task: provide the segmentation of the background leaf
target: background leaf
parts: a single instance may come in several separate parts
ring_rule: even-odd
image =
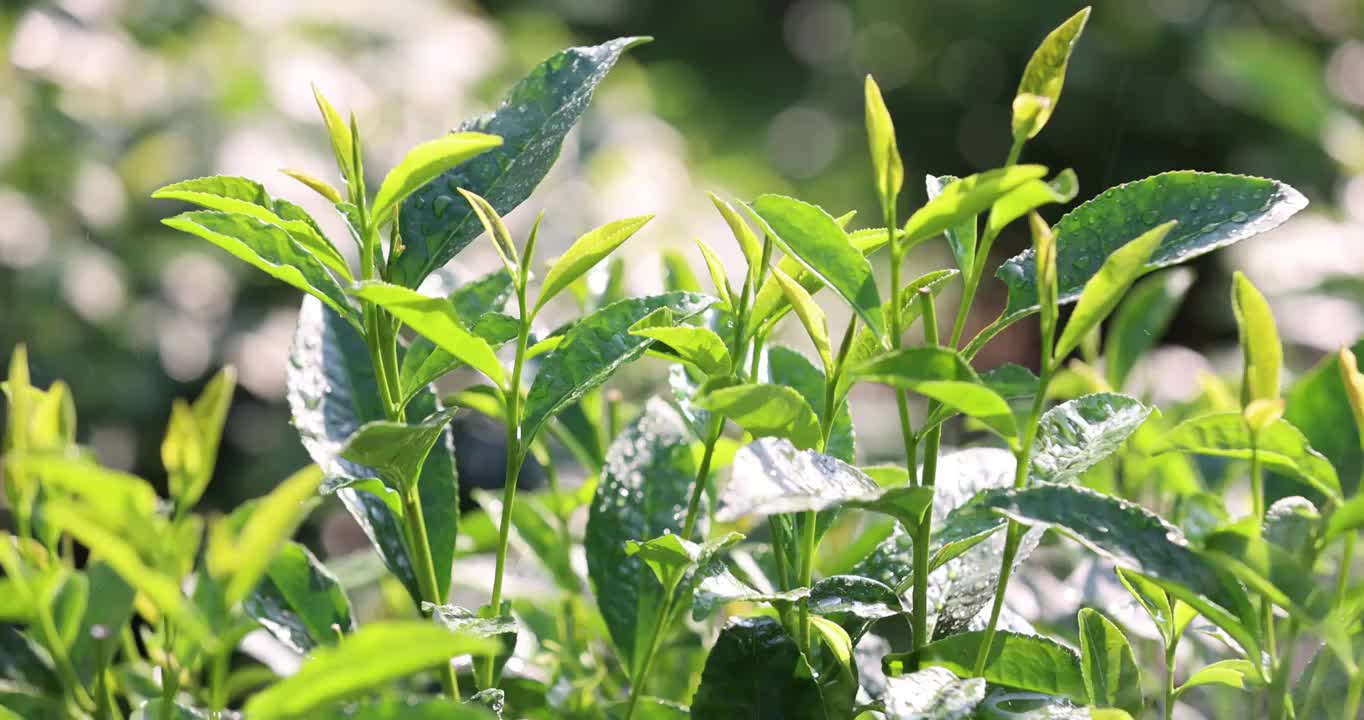
[[[305,655],[317,647],[335,643],[340,635],[353,631],[355,626],[348,598],[334,575],[303,545],[290,541],[270,561],[264,578],[242,604],[244,611],[278,639],[296,652]]]
[[[1138,359],[1156,344],[1163,336],[1194,279],[1193,271],[1178,267],[1138,281],[1127,294],[1125,301],[1119,305],[1108,326],[1104,344],[1104,369],[1109,385],[1119,391]]]
[[[990,683],[1049,695],[1065,697],[1082,704],[1088,702],[1088,694],[1082,673],[1080,660],[1073,651],[1054,641],[1038,636],[1001,631],[994,636],[983,676]],[[961,633],[929,643],[916,653],[887,656],[884,662],[888,674],[898,674],[909,666],[911,655],[917,655],[920,666],[948,668],[959,676],[972,676],[976,657],[985,633],[981,631]]]
[[[1100,613],[1090,608],[1080,610],[1078,620],[1082,661],[1081,667],[1086,687],[1089,692],[1089,704],[1101,707],[1116,707],[1134,715],[1140,715],[1144,702],[1142,694],[1141,674],[1130,644],[1119,628]]]
[[[772,515],[826,509],[850,500],[871,500],[880,496],[881,488],[858,469],[829,456],[810,450],[799,450],[787,440],[775,438],[762,438],[739,450],[732,463],[731,479],[720,494],[716,518],[719,522],[731,522],[743,517]]]
[[[818,685],[800,668],[807,667],[795,642],[778,622],[770,618],[733,618],[722,631],[707,659],[691,708],[691,716],[697,720],[759,720],[825,718]]]

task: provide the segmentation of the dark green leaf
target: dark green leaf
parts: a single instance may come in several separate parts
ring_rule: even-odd
[[[1148,271],[1176,264],[1274,228],[1306,206],[1307,199],[1289,185],[1261,178],[1177,170],[1112,188],[1065,215],[1056,225],[1060,303],[1076,301],[1086,282],[1096,273],[1108,256],[1129,239],[1169,219],[1180,221],[1144,266]],[[996,274],[1009,286],[1005,318],[1017,318],[1037,310],[1038,302],[1033,253],[1029,250],[1007,261]]]
[[[1100,707],[1115,707],[1139,716],[1144,705],[1140,671],[1130,644],[1119,628],[1100,613],[1090,608],[1080,610],[1078,619],[1083,678],[1089,694],[1088,703]]]
[[[545,422],[587,392],[600,385],[622,366],[644,354],[653,340],[629,334],[628,329],[649,314],[663,307],[671,308],[675,319],[681,322],[708,308],[715,300],[695,293],[676,292],[615,302],[582,319],[567,332],[562,342],[546,357],[528,392],[521,429],[524,442],[534,439]]]
[[[643,415],[622,430],[608,451],[606,462],[591,506],[584,539],[589,574],[594,585],[597,602],[618,652],[631,673],[642,660],[654,629],[650,626],[663,599],[663,588],[642,559],[628,555],[626,542],[663,535],[666,530],[676,535],[682,531],[679,509],[687,506],[696,472],[690,446],[691,435],[681,417],[663,401],[656,398],[650,400]],[[706,511],[702,507],[698,528],[704,534]]]
[[[778,345],[767,345],[765,350],[759,376],[764,382],[793,389],[804,398],[821,422],[826,421],[825,374],[803,354],[793,349]],[[825,453],[845,462],[853,463],[855,458],[855,434],[847,401],[840,400],[832,425]]]
[[[809,612],[829,619],[845,629],[855,646],[873,621],[902,614],[904,610],[898,596],[892,588],[875,580],[853,575],[837,575],[819,580],[810,590],[808,600]]]
[[[1361,443],[1359,430],[1342,379],[1339,355],[1332,353],[1298,379],[1287,389],[1284,419],[1300,429],[1315,449],[1328,459],[1339,475],[1345,496],[1354,496],[1357,492],[1359,479],[1364,471],[1364,448]],[[1364,340],[1353,345],[1353,354],[1364,357]]]
[[[1203,555],[1210,561],[1236,577],[1267,600],[1288,610],[1290,614],[1310,624],[1316,624],[1324,620],[1331,604],[1327,588],[1319,587],[1310,568],[1286,550],[1275,545],[1259,535],[1258,528],[1239,523],[1222,530],[1211,533],[1203,539]]]
[[[392,281],[414,288],[432,271],[446,263],[483,231],[467,202],[455,191],[461,187],[484,196],[499,214],[506,215],[527,198],[553,165],[564,139],[585,110],[597,85],[626,50],[648,40],[644,38],[620,38],[598,46],[569,48],[544,61],[512,89],[500,107],[490,115],[462,124],[458,130],[483,132],[503,138],[503,145],[441,175],[414,192],[403,202],[398,224],[405,249],[390,264]]]
[[[1191,270],[1179,268],[1144,279],[1135,284],[1128,293],[1127,298],[1118,308],[1109,324],[1104,346],[1105,371],[1110,387],[1120,389],[1140,356],[1153,347],[1164,334],[1184,296],[1193,282],[1194,274]]]
[[[1277,500],[1267,509],[1262,527],[1262,533],[1265,540],[1286,550],[1292,555],[1302,558],[1312,557],[1315,552],[1315,543],[1322,530],[1322,517],[1313,503],[1299,495]]]
[[[786,720],[825,719],[819,685],[809,676],[808,667],[795,642],[776,620],[761,618],[733,618],[721,633],[706,661],[699,687],[692,702],[691,717],[697,720]]]
[[[850,242],[847,235],[827,212],[816,206],[792,198],[776,195],[762,195],[752,205],[754,212],[762,219],[774,240],[848,302],[850,306],[879,337],[884,334],[880,298],[870,264]]]
[[[1283,473],[1294,475],[1330,498],[1340,499],[1340,484],[1335,470],[1328,461],[1311,447],[1302,433],[1285,420],[1280,419],[1257,433],[1253,444],[1260,459],[1266,466]],[[1158,452],[1180,451],[1213,456],[1250,460],[1252,440],[1250,431],[1240,413],[1228,412],[1199,417],[1184,421],[1169,432]]]
[[[183,705],[177,702],[168,704],[164,699],[156,698],[142,704],[133,715],[133,720],[207,720],[210,716],[207,711]]]
[[[1085,685],[1080,659],[1074,652],[1059,643],[1042,637],[1008,632],[998,632],[993,639],[982,677],[990,683],[1050,695],[1065,697],[1079,703],[1086,703],[1089,695]],[[928,644],[916,653],[920,667],[944,667],[961,676],[972,676],[977,653],[985,633],[981,630],[956,634]],[[915,653],[887,655],[884,662],[887,675],[901,675],[912,665]]]
[[[692,613],[693,620],[700,621],[710,616],[716,608],[731,603],[790,603],[809,597],[811,588],[799,588],[783,591],[755,588],[732,573],[722,562],[712,567],[704,568],[694,590]]]
[[[1100,393],[1085,396],[1060,404],[1047,411],[1040,420],[1031,455],[1031,475],[1038,480],[1055,483],[1075,482],[1087,470],[1118,450],[1126,439],[1144,423],[1151,413],[1151,408],[1128,396],[1111,393]]]
[[[341,635],[353,631],[355,626],[346,594],[333,574],[303,545],[290,542],[270,561],[265,578],[243,603],[243,609],[265,629],[296,652],[305,655],[317,647],[335,643]]]
[[[85,573],[89,583],[90,596],[97,601],[87,604],[77,635],[69,653],[74,668],[83,682],[89,683],[113,656],[113,651],[119,641],[119,631],[131,620],[135,592],[108,564],[97,562],[86,568]]]

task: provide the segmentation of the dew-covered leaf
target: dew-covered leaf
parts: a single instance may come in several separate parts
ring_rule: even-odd
[[[1076,301],[1086,282],[1097,272],[1109,254],[1134,237],[1165,221],[1177,220],[1180,224],[1166,236],[1144,266],[1147,271],[1182,263],[1200,255],[1272,229],[1306,206],[1306,198],[1286,184],[1264,178],[1177,170],[1114,187],[1065,215],[1053,228],[1057,236],[1058,296],[1061,303]],[[996,274],[1009,286],[1005,318],[1017,318],[1037,310],[1038,299],[1032,250],[1028,250],[1004,263]]]
[[[452,407],[440,410],[412,424],[380,420],[368,422],[355,432],[347,441],[341,452],[342,458],[368,468],[388,486],[396,491],[402,492],[415,480],[427,456],[444,433],[456,410]],[[334,481],[327,490],[334,490],[339,487]]]
[[[1038,636],[999,631],[993,638],[983,673],[984,679],[992,684],[1068,698],[1078,703],[1086,703],[1089,697],[1082,672],[1080,659],[1073,651],[1054,641]],[[888,655],[884,661],[887,675],[903,675],[917,657],[919,667],[944,667],[963,677],[972,675],[978,651],[985,635],[982,630],[956,634],[930,643],[916,652]]]
[[[1031,455],[1031,475],[1038,480],[1055,483],[1075,482],[1087,470],[1118,450],[1124,441],[1144,423],[1151,413],[1151,408],[1128,396],[1111,393],[1100,393],[1085,396],[1057,405],[1046,412],[1040,420]]]
[[[733,459],[731,479],[720,494],[716,519],[722,522],[730,522],[746,516],[761,516],[828,509],[852,500],[874,500],[883,493],[878,485],[858,469],[835,458],[810,450],[800,450],[787,440],[778,438],[762,438],[741,449]]]
[[[962,679],[946,667],[928,667],[916,672],[888,678],[886,690],[882,700],[887,717],[897,720],[968,720],[975,717],[974,712],[985,696],[987,681],[983,678]]]
[[[462,124],[456,129],[491,134],[502,138],[504,144],[440,175],[411,194],[402,204],[398,222],[404,248],[390,263],[392,281],[414,288],[431,272],[447,262],[484,231],[468,204],[457,191],[460,187],[484,196],[499,214],[506,215],[528,198],[556,160],[565,137],[585,111],[598,84],[626,50],[648,40],[644,38],[620,38],[600,45],[566,49],[546,60],[514,86],[497,110],[486,116]]]
[[[646,316],[664,307],[669,308],[679,323],[712,306],[714,298],[692,293],[674,292],[659,295],[621,300],[608,305],[579,321],[569,329],[557,347],[546,356],[528,392],[521,429],[525,441],[535,438],[545,422],[589,391],[602,384],[618,369],[642,355],[652,343],[651,339],[630,334],[627,330]]]
[[[777,718],[797,720],[826,718],[819,686],[809,675],[808,666],[794,640],[776,620],[764,617],[732,619],[722,631],[707,659],[691,708],[691,717],[697,720],[771,720]]]

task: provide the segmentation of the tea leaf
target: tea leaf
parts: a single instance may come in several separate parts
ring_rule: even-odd
[[[949,269],[929,272],[913,280],[902,288],[900,315],[902,328],[907,328],[920,316],[923,305],[919,298],[919,291],[926,289],[936,297],[945,289],[951,280],[959,275],[959,271]],[[844,363],[847,368],[855,368],[876,356],[882,349],[880,339],[864,325],[858,324],[851,347]],[[853,375],[848,372],[840,373],[838,397],[844,397],[853,382]],[[890,301],[883,306],[883,314],[890,313]]]
[[[883,209],[894,210],[896,200],[903,186],[904,172],[903,163],[896,144],[895,129],[879,87],[871,75],[867,75],[864,86],[866,125],[876,187]]]
[[[731,357],[724,341],[709,328],[680,325],[663,327],[634,327],[630,330],[631,334],[655,340],[665,346],[682,360],[691,364],[707,376],[725,376],[731,372]]]
[[[1311,625],[1325,620],[1331,604],[1328,589],[1319,587],[1310,569],[1291,553],[1265,540],[1253,525],[1237,523],[1203,537],[1203,554],[1209,561],[1226,570],[1268,601],[1286,609],[1292,615]]]
[[[333,204],[340,203],[343,199],[338,191],[327,182],[301,170],[285,168],[280,170],[280,172],[304,185]]]
[[[353,152],[354,144],[349,127],[335,109],[323,95],[320,89],[314,84],[312,88],[315,100],[323,119],[339,170],[349,185],[357,178],[353,162]]]
[[[903,720],[964,720],[972,716],[973,711],[984,699],[986,691],[986,680],[982,678],[959,679],[955,673],[945,667],[928,667],[917,672],[888,678],[885,693],[882,699],[888,716]]]
[[[1031,180],[1020,185],[996,201],[990,209],[985,232],[986,236],[995,237],[1008,224],[1046,204],[1067,204],[1078,194],[1078,180],[1073,170],[1065,169],[1048,181],[1039,179]]]
[[[1331,514],[1323,534],[1323,542],[1331,543],[1347,533],[1355,531],[1364,526],[1364,495],[1356,495],[1338,506]]]
[[[1172,221],[1156,227],[1117,249],[1106,259],[1096,275],[1087,281],[1074,309],[1055,347],[1054,356],[1057,360],[1063,359],[1093,330],[1108,317],[1132,283],[1144,272],[1144,265],[1163,239],[1177,224]]]
[[[903,245],[910,247],[950,228],[954,228],[978,215],[1012,190],[1029,181],[1038,179],[1046,175],[1046,168],[1039,165],[1019,165],[1011,167],[996,169],[966,177],[946,185],[927,203],[911,215],[904,227]]]
[[[84,573],[88,581],[90,597],[97,599],[86,606],[69,653],[73,667],[83,682],[89,682],[113,660],[113,650],[120,641],[115,630],[128,624],[133,614],[135,591],[111,566],[103,562],[96,562],[87,566]]]
[[[418,474],[427,456],[443,434],[455,414],[456,408],[444,408],[413,424],[382,420],[367,422],[347,440],[340,457],[368,468],[390,488],[401,493],[406,492],[411,484],[417,480]],[[343,487],[344,478],[333,478],[327,484],[326,491],[330,492]]]
[[[346,594],[334,575],[303,545],[288,541],[270,561],[264,578],[243,601],[243,610],[276,638],[296,652],[305,655],[320,646],[334,644],[341,635],[353,632],[355,625]]]
[[[1090,8],[1086,6],[1046,36],[1026,65],[1016,96],[1034,96],[1037,108],[1033,113],[1020,112],[1019,101],[1015,99],[1012,126],[1014,136],[1031,138],[1037,135],[1046,124],[1060,97],[1071,52],[1088,19]]]
[[[456,634],[426,621],[387,621],[368,624],[333,647],[319,648],[304,661],[297,673],[252,696],[244,706],[243,713],[256,720],[297,717],[329,706],[341,700],[444,663],[457,656],[490,654],[498,650],[496,641],[465,634]]]
[[[461,187],[485,197],[498,214],[506,215],[522,203],[542,180],[558,156],[563,140],[585,111],[598,84],[627,49],[648,41],[648,38],[620,38],[601,45],[566,49],[543,62],[511,89],[504,101],[492,114],[460,124],[457,130],[485,133],[501,137],[504,144],[440,175],[405,198],[399,217],[399,228],[405,249],[390,261],[390,281],[415,288],[429,273],[448,262],[483,231],[470,208],[455,191]]]
[[[453,700],[428,698],[419,700],[408,698],[395,698],[351,706],[342,706],[326,712],[310,715],[317,720],[501,720],[495,713],[476,704],[481,692],[462,703]]]
[[[1164,334],[1181,302],[1193,282],[1194,274],[1190,269],[1178,268],[1138,281],[1130,290],[1125,301],[1119,307],[1109,323],[1104,345],[1105,374],[1110,387],[1120,389],[1139,358],[1155,345]]]
[[[955,262],[960,271],[970,273],[975,263],[975,256],[978,239],[978,227],[977,216],[973,216],[951,227],[946,228],[944,232]],[[950,185],[958,181],[959,177],[948,175],[939,176],[927,175],[925,181],[926,189],[931,202]]]
[[[807,670],[808,666],[794,641],[777,620],[764,617],[732,618],[724,628],[707,658],[700,683],[692,702],[691,716],[697,720],[763,720],[767,718],[789,718],[820,717],[818,709],[824,707],[820,689]]]
[[[533,312],[537,313],[543,305],[612,252],[652,219],[652,214],[614,221],[593,230],[578,238],[561,257],[549,267]]]
[[[759,516],[828,509],[851,500],[874,501],[883,494],[878,485],[858,469],[829,456],[809,450],[800,450],[789,441],[778,438],[763,438],[748,445],[737,452],[732,464],[731,479],[720,494],[715,518],[721,522],[731,522],[742,517]],[[746,386],[749,387],[778,389],[773,386]]]
[[[600,385],[621,367],[642,355],[652,343],[651,339],[629,334],[628,329],[659,308],[670,308],[676,321],[681,322],[703,311],[714,303],[714,299],[694,293],[675,292],[640,298],[622,300],[606,306],[579,321],[567,332],[559,345],[546,357],[528,392],[522,424],[522,435],[526,442],[536,437],[545,422],[587,392]]]
[[[709,275],[718,295],[725,305],[732,310],[735,305],[734,293],[728,282],[727,273],[723,262],[705,242],[698,238],[696,243],[701,253]],[[680,288],[668,288],[672,289],[682,289]]]
[[[1247,684],[1259,685],[1258,677],[1251,662],[1243,659],[1229,659],[1215,662],[1197,669],[1175,692],[1176,698],[1187,690],[1194,687],[1210,685],[1221,685],[1243,690],[1247,689]]]
[[[1130,645],[1120,628],[1092,608],[1080,609],[1078,620],[1082,661],[1081,668],[1089,696],[1088,703],[1100,707],[1114,707],[1139,715],[1144,705],[1140,670]]]
[[[160,188],[151,195],[155,198],[178,200],[198,205],[208,210],[244,215],[286,231],[289,236],[340,277],[348,282],[352,276],[347,262],[336,248],[325,236],[314,220],[301,208],[287,201],[272,198],[259,183],[245,178],[225,176],[212,176],[183,181]]]
[[[508,229],[500,216],[484,198],[460,187],[459,192],[473,209],[486,233],[491,240],[506,269],[513,277],[519,287],[525,276],[519,255]]]
[[[885,354],[852,370],[856,377],[912,391],[938,401],[952,409],[978,419],[1010,443],[1016,442],[1017,427],[1008,403],[994,391],[984,385],[960,354],[941,347],[925,346],[905,349]]]
[[[292,536],[312,507],[305,501],[315,495],[324,477],[321,468],[310,465],[292,475],[261,500],[245,521],[235,545],[235,565],[224,594],[229,605],[233,605],[245,598],[265,573],[278,548]]]
[[[774,240],[786,251],[836,291],[878,336],[884,335],[880,298],[870,264],[851,243],[846,234],[825,211],[818,207],[792,198],[776,195],[762,195],[753,203],[752,208]]]
[[[905,610],[894,590],[886,585],[875,580],[853,575],[835,575],[818,581],[810,590],[808,601],[809,611],[814,615],[828,619],[843,628],[855,646],[874,621],[903,614]]]
[[[696,401],[697,406],[729,418],[756,437],[773,437],[786,439],[802,450],[819,447],[822,441],[820,426],[816,415],[804,398],[793,388],[764,384],[743,384],[723,388],[706,394]]]
[[[506,269],[497,271],[455,290],[447,299],[463,324],[495,349],[516,338],[521,326],[518,320],[498,311],[508,299],[513,288],[511,275]],[[463,367],[465,363],[423,336],[416,336],[408,346],[402,357],[399,378],[404,403],[433,382],[456,369]]]
[[[207,711],[183,705],[177,702],[170,703],[160,698],[154,698],[141,704],[133,716],[132,720],[206,720],[209,716]]]
[[[826,377],[834,375],[834,364],[826,320],[822,310],[805,289],[778,268],[774,268],[771,273],[780,285],[787,300],[799,318],[818,354],[822,362]]]
[[[353,290],[356,297],[379,305],[436,345],[485,375],[500,386],[505,386],[506,379],[503,367],[490,346],[484,339],[470,332],[463,324],[454,308],[442,298],[429,298],[407,288],[371,280]]]
[[[1242,404],[1246,405],[1255,400],[1275,400],[1279,398],[1279,385],[1282,368],[1282,348],[1273,315],[1266,299],[1242,273],[1238,272],[1233,276],[1232,305],[1237,320],[1244,365],[1244,376],[1242,392]]]
[[[1129,238],[1138,236],[1161,222],[1176,220],[1180,224],[1167,235],[1144,266],[1147,271],[1174,265],[1276,227],[1308,204],[1306,198],[1286,184],[1264,178],[1178,170],[1113,187],[1065,215],[1054,227],[1057,238],[1060,303],[1076,301],[1086,282],[1097,272],[1106,258]],[[1014,319],[1036,311],[1038,304],[1033,253],[1028,250],[1004,263],[996,274],[1009,287],[1005,319]]]
[[[1059,643],[1042,637],[1002,631],[995,634],[982,676],[988,682],[1033,692],[1065,697],[1082,704],[1087,702],[1089,694],[1085,685],[1080,659],[1074,652]],[[985,633],[981,631],[961,633],[930,643],[917,652],[887,655],[883,662],[888,675],[899,675],[912,665],[916,655],[920,667],[944,667],[961,676],[972,676],[975,658]]]
[[[501,146],[503,141],[501,137],[477,132],[454,132],[443,137],[418,144],[409,150],[404,157],[384,178],[372,204],[371,217],[376,226],[389,222],[394,209],[411,194],[449,170],[477,156]]]
[[[631,675],[642,661],[655,628],[650,627],[654,610],[663,600],[662,587],[640,557],[631,557],[625,548],[628,541],[659,536],[667,532],[678,534],[683,529],[675,508],[686,507],[696,472],[689,446],[691,435],[681,417],[663,401],[656,398],[649,401],[643,414],[623,429],[608,450],[606,462],[590,508],[584,539],[589,574],[594,585],[597,602],[615,646]],[[701,510],[700,534],[704,534],[706,511]]]
[[[1335,470],[1328,461],[1311,447],[1302,433],[1282,418],[1261,430],[1253,437],[1240,413],[1220,413],[1187,420],[1170,430],[1157,452],[1180,451],[1204,455],[1249,460],[1254,447],[1264,465],[1277,471],[1290,474],[1302,480],[1329,498],[1339,500],[1341,496],[1340,484]]]
[[[1152,412],[1151,408],[1130,397],[1111,393],[1099,393],[1085,396],[1057,405],[1046,412],[1040,420],[1031,455],[1030,475],[1039,480],[1054,483],[1066,483],[1078,481],[1083,473],[1118,450],[1124,441],[1142,425]]]
[[[269,275],[318,298],[347,320],[358,326],[358,315],[338,283],[329,273],[323,264],[282,228],[242,214],[213,211],[192,211],[161,221],[168,226],[198,236],[211,242]]]
[[[747,223],[733,208],[730,204],[717,196],[713,193],[709,193],[710,199],[729,227],[745,258],[750,276],[756,279],[757,271],[762,267],[762,242]]]

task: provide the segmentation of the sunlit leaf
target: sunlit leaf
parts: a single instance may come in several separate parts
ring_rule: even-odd
[[[1031,57],[1025,69],[1016,94],[1018,97],[1031,96],[1035,98],[1036,109],[1031,112],[1021,111],[1019,101],[1015,99],[1012,126],[1014,136],[1031,138],[1037,135],[1046,124],[1059,101],[1071,52],[1085,25],[1090,13],[1090,7],[1085,7],[1047,35]]]
[[[1072,313],[1055,347],[1054,355],[1058,360],[1066,356],[1081,343],[1084,338],[1108,317],[1131,285],[1145,270],[1145,264],[1162,240],[1177,224],[1172,221],[1153,228],[1114,251],[1104,262],[1097,273],[1087,281]]]

